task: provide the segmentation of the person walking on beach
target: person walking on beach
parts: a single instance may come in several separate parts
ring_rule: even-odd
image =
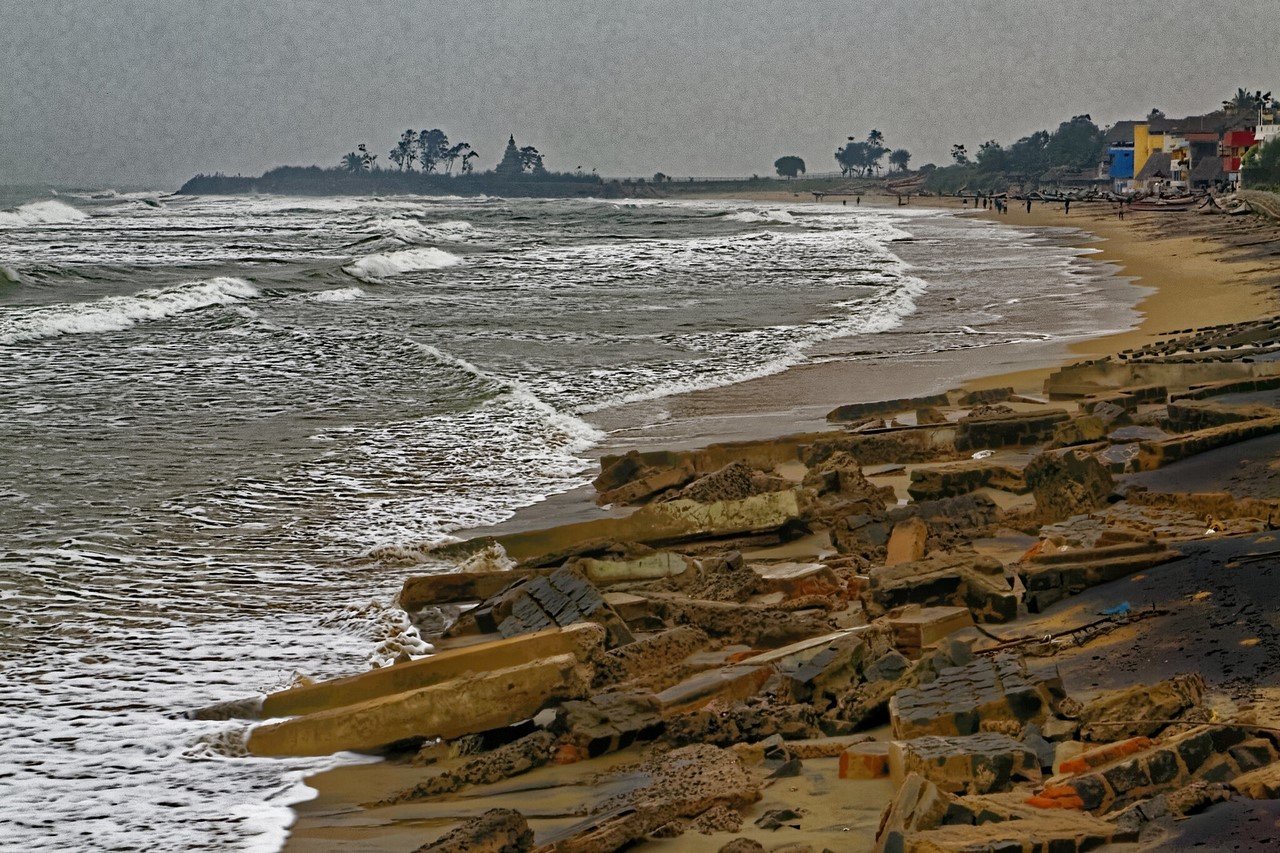
[[[1064,215],[1069,215],[1071,200],[1067,198],[1064,202]]]
[[[1118,207],[1118,217],[1120,221],[1124,221],[1124,200],[1120,200]]]
[[[1032,209],[1032,201],[1029,196],[1026,200],[1026,211],[1029,215]]]

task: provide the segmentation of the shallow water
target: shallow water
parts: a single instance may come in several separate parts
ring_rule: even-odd
[[[649,401],[644,417],[661,418],[664,398],[783,371],[813,358],[926,357],[933,350],[1069,337],[1130,324],[1130,300],[1077,251],[1036,235],[938,212],[685,201],[611,202],[590,200],[178,198],[143,192],[96,199],[86,193],[13,205],[0,219],[0,531],[0,698],[6,709],[0,765],[0,844],[98,849],[274,848],[280,844],[302,773],[325,761],[263,762],[242,757],[239,724],[185,720],[182,710],[287,685],[298,673],[329,676],[425,646],[390,603],[405,571],[397,549],[509,517],[516,509],[587,482],[590,453],[609,442],[620,404]]]

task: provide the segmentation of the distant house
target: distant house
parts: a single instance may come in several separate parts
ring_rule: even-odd
[[[1105,164],[1112,191],[1122,193],[1131,190],[1135,173],[1134,128],[1142,122],[1134,121],[1120,121],[1107,130],[1104,140],[1107,152]]]
[[[1170,155],[1162,151],[1158,151],[1150,154],[1135,177],[1134,182],[1136,188],[1142,190],[1150,192],[1157,192],[1161,187],[1168,186],[1172,178],[1173,169]]]
[[[1220,149],[1223,170],[1226,175],[1227,182],[1233,186],[1238,186],[1243,158],[1250,148],[1254,147],[1258,142],[1254,129],[1234,130],[1224,133]]]

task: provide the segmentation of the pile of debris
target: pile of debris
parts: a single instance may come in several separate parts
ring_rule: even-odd
[[[1158,488],[1151,471],[1196,483],[1195,457],[1280,434],[1280,361],[1254,357],[1280,350],[1280,322],[1191,332],[1164,344],[1066,370],[1047,384],[1052,400],[1000,390],[841,407],[830,418],[853,428],[681,451],[606,456],[596,484],[601,503],[636,507],[630,514],[458,543],[431,554],[465,563],[465,571],[408,577],[399,604],[425,627],[448,621],[431,656],[266,696],[247,744],[254,756],[300,756],[355,751],[386,754],[416,781],[374,794],[361,814],[414,826],[424,850],[606,851],[687,833],[700,849],[869,849],[903,851],[1074,850],[1133,840],[1155,845],[1181,819],[1234,797],[1271,798],[1280,793],[1280,735],[1244,694],[1228,695],[1193,671],[1106,690],[1064,679],[1058,668],[1089,654],[1103,668],[1110,645],[1168,612],[1121,603],[1105,612],[1072,611],[1076,597],[1173,566],[1190,543],[1272,529],[1280,515],[1277,497]],[[519,792],[539,789],[537,806]]]

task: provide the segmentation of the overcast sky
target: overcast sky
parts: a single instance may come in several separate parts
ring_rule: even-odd
[[[878,127],[892,146],[911,149],[915,165],[943,160],[952,142],[1007,141],[1086,111],[1101,123],[1140,116],[1156,105],[1172,115],[1210,110],[1238,87],[1280,89],[1278,0],[754,0],[506,0],[317,2],[296,0],[0,0],[0,183],[175,186],[198,171],[254,174],[277,164],[331,164],[361,141],[383,156],[403,129],[439,127],[477,147],[482,169],[496,164],[508,133],[543,150],[549,169],[595,168],[605,175],[737,175],[770,172],[777,156],[797,153],[817,172],[833,169],[832,151],[847,136]]]

